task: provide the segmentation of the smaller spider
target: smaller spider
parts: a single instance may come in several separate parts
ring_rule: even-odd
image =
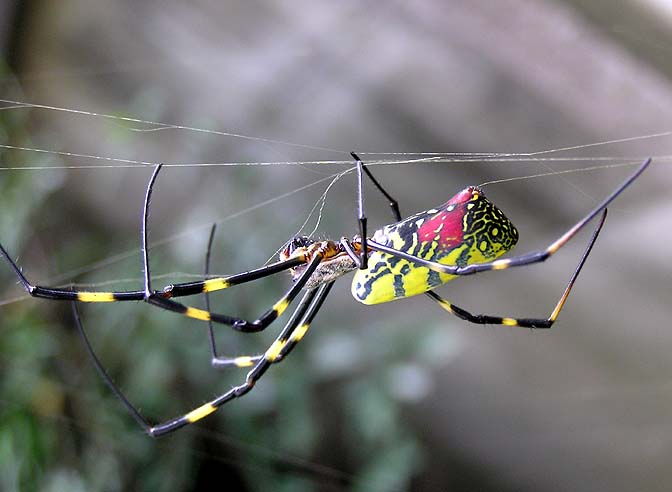
[[[341,275],[355,271],[352,287],[353,297],[364,304],[378,304],[424,293],[445,310],[469,322],[533,328],[550,328],[556,320],[606,220],[607,206],[645,170],[652,160],[648,158],[632,175],[583,218],[545,249],[503,259],[496,259],[512,249],[518,240],[518,231],[498,207],[488,200],[480,188],[472,185],[461,191],[440,207],[421,212],[403,219],[396,200],[384,189],[357,155],[351,153],[356,162],[359,235],[337,241],[297,237],[287,243],[276,262],[260,268],[230,276],[211,278],[207,275],[213,231],[208,245],[205,280],[168,285],[160,290],[153,290],[151,282],[148,240],[148,219],[152,191],[162,165],[156,167],[148,184],[144,201],[142,224],[142,241],[144,284],[142,290],[109,292],[73,290],[33,285],[0,244],[0,252],[26,291],[33,297],[72,301],[76,324],[94,364],[106,383],[148,434],[157,437],[191,424],[214,412],[224,404],[248,393],[271,365],[284,359],[305,335],[334,283]],[[144,301],[152,305],[209,323],[213,366],[251,367],[243,383],[230,389],[214,399],[179,417],[154,425],[149,423],[127,399],[112,381],[89,343],[76,306],[76,302],[112,302],[117,301]],[[589,222],[599,214],[599,221],[562,295],[548,318],[513,318],[471,313],[440,297],[433,289],[460,276],[542,262],[555,253]],[[255,320],[211,312],[207,294],[272,275],[288,269],[293,277],[292,287],[270,308]],[[277,338],[262,355],[219,358],[215,350],[212,323],[225,324],[240,332],[259,332],[280,317],[303,289],[305,292]],[[365,174],[389,203],[396,222],[376,231],[371,237],[367,237],[367,219],[364,212],[362,187]],[[181,304],[172,298],[205,293],[206,310]]]

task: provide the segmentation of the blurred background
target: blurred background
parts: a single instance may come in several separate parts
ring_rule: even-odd
[[[656,158],[653,166],[614,203],[604,230],[556,326],[550,332],[472,325],[452,318],[423,296],[369,308],[350,298],[348,278],[338,282],[309,335],[286,362],[273,368],[249,395],[193,426],[159,440],[148,439],[96,375],[75,331],[69,305],[26,298],[8,267],[0,267],[0,491],[175,491],[220,489],[250,491],[567,491],[668,490],[672,472],[672,331],[668,325],[671,285],[671,137],[630,138],[672,132],[672,2],[664,0],[617,1],[537,0],[388,2],[38,1],[0,3],[0,145],[50,151],[0,149],[0,239],[31,281],[45,285],[94,284],[107,290],[141,287],[140,220],[144,190],[151,170],[136,163],[290,163],[284,165],[169,167],[158,178],[151,215],[152,263],[156,287],[201,276],[210,224],[219,223],[211,271],[225,275],[260,266],[299,230],[335,174],[351,167],[348,151],[365,153],[448,152],[530,153],[572,147],[530,158],[376,166],[374,172],[408,214],[439,205],[467,184]],[[110,374],[147,418],[158,421],[182,414],[244,379],[244,372],[211,369],[205,325],[138,303],[83,305],[82,319]],[[632,172],[631,166],[490,184],[485,191],[520,228],[519,252],[546,247]],[[587,230],[546,264],[467,277],[437,291],[472,312],[523,317],[549,315],[591,234]],[[211,296],[216,311],[250,317],[260,315],[290,284],[285,274]],[[356,234],[354,176],[348,173],[328,190],[316,236],[337,238]],[[258,335],[243,335],[219,328],[220,352],[235,355],[263,352],[281,326]],[[365,204],[372,229],[390,222],[386,201],[368,185]],[[11,101],[202,129],[197,131],[18,104]],[[316,226],[315,213],[303,232]],[[622,139],[620,143],[577,147]]]

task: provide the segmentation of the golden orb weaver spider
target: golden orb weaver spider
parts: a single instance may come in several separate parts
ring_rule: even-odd
[[[652,159],[646,159],[635,172],[582,219],[546,248],[506,259],[496,259],[513,248],[518,238],[518,231],[498,207],[488,200],[480,188],[471,185],[440,206],[403,219],[396,200],[384,189],[354,151],[352,155],[357,164],[357,195],[359,235],[335,241],[296,237],[287,243],[276,262],[260,268],[224,277],[208,278],[208,267],[214,227],[209,242],[204,280],[169,285],[160,290],[153,290],[151,282],[147,228],[152,191],[162,165],[156,167],[147,186],[143,207],[142,238],[144,285],[142,290],[102,292],[47,287],[31,284],[0,243],[0,253],[12,269],[25,290],[33,297],[72,301],[75,322],[86,348],[102,378],[139,424],[151,437],[158,437],[200,420],[227,403],[248,393],[271,365],[284,359],[304,336],[324,302],[335,280],[348,272],[356,271],[352,286],[353,297],[365,304],[377,304],[424,293],[445,310],[464,320],[478,324],[496,324],[529,328],[550,328],[556,320],[606,220],[607,206],[647,168]],[[102,303],[118,301],[143,301],[161,308],[209,323],[213,366],[252,367],[242,384],[233,387],[214,399],[181,416],[153,425],[141,415],[109,377],[88,340],[76,306],[78,302]],[[590,221],[599,215],[599,221],[562,295],[548,318],[514,318],[471,313],[440,297],[432,289],[460,276],[542,262],[554,254]],[[293,284],[273,306],[253,321],[210,311],[208,293],[266,277],[285,270],[292,272]],[[254,332],[264,330],[282,314],[303,289],[304,294],[280,333],[268,349],[261,355],[224,358],[217,357],[211,323],[228,325],[237,331]],[[364,212],[362,191],[365,174],[389,203],[396,221],[367,236],[367,219]],[[206,294],[206,310],[199,309],[176,302],[171,298]]]

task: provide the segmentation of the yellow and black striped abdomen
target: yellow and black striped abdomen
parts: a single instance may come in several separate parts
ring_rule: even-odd
[[[374,241],[415,256],[447,265],[463,266],[490,261],[511,250],[518,240],[518,232],[502,211],[486,198],[480,188],[468,187],[439,208],[425,211],[376,231],[373,237]],[[368,268],[356,271],[352,285],[352,295],[363,304],[378,304],[423,293],[447,282],[456,276],[436,272],[427,268],[388,254],[375,251],[369,255]]]

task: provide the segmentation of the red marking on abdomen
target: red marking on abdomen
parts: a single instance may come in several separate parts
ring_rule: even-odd
[[[447,202],[439,208],[439,210],[435,215],[428,219],[419,227],[418,231],[419,241],[424,243],[428,242],[437,241],[440,249],[449,250],[459,246],[463,241],[463,219],[466,212],[466,203],[470,201],[475,190],[475,187],[468,187],[458,193]]]

